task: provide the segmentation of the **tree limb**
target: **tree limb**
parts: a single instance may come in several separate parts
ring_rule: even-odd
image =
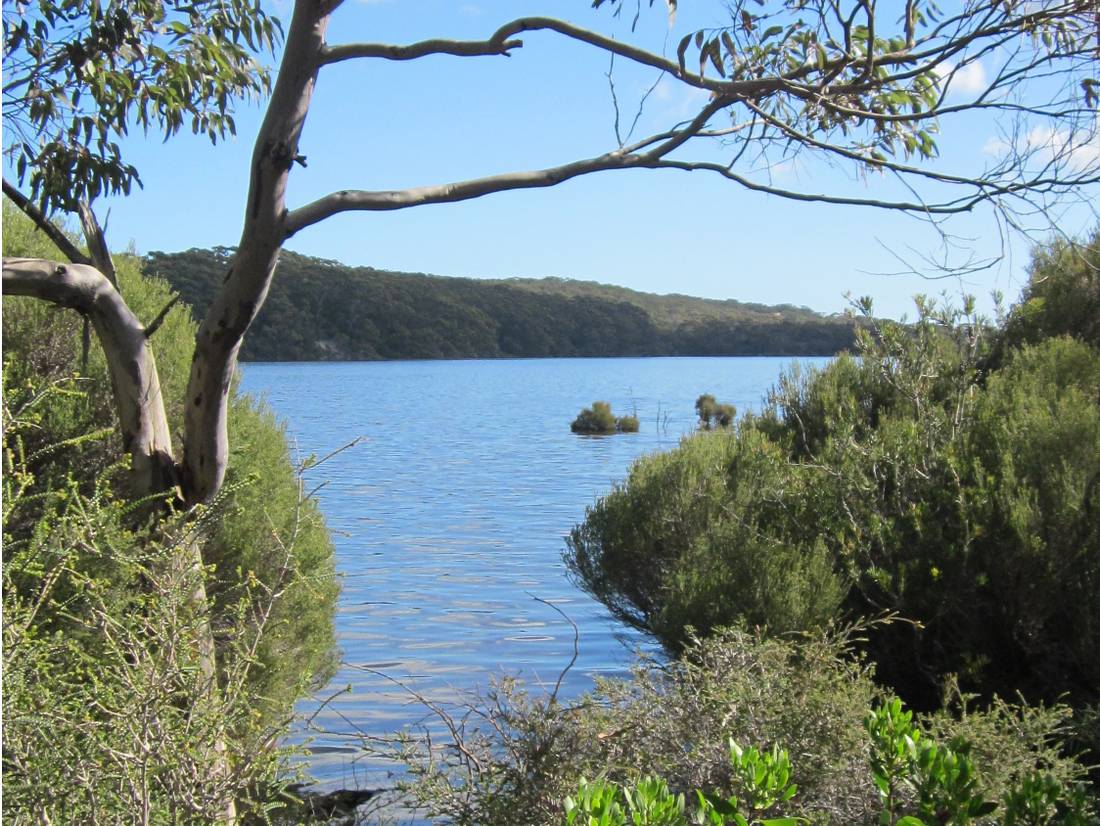
[[[40,230],[46,234],[64,256],[72,263],[92,266],[92,259],[86,255],[70,241],[66,234],[60,229],[25,196],[20,192],[5,178],[3,182],[3,193],[25,214],[31,219]]]
[[[550,187],[579,176],[606,170],[633,168],[648,165],[643,156],[615,151],[596,157],[539,170],[514,172],[457,182],[398,190],[371,191],[359,190],[343,190],[332,193],[290,212],[285,221],[286,237],[339,213],[351,211],[390,211],[431,204],[449,203],[473,199],[489,194],[511,190]]]
[[[86,200],[82,199],[78,203],[78,212],[82,228],[89,251],[91,265],[100,271],[118,291],[119,285],[113,260],[106,242],[104,231],[90,205]]]
[[[321,51],[320,61],[323,66],[351,59],[368,58],[381,58],[397,61],[411,60],[437,54],[459,56],[510,56],[510,51],[522,47],[524,42],[495,36],[485,41],[462,41],[439,39],[431,39],[408,45],[367,43],[349,44],[327,47]]]
[[[135,495],[139,497],[172,490],[177,484],[176,465],[155,362],[142,324],[130,310],[120,294],[101,272],[85,264],[66,264],[38,259],[4,258],[2,274],[3,295],[29,296],[79,311],[90,319],[105,353],[125,450],[132,456],[131,477]]]

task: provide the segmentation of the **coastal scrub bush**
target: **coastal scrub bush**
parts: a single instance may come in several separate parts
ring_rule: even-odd
[[[586,435],[605,435],[620,432],[637,432],[639,428],[639,421],[636,415],[617,417],[612,413],[609,403],[602,401],[596,401],[589,407],[584,408],[573,421],[571,425],[571,432]]]
[[[1064,239],[1056,239],[1034,251],[1030,265],[1029,279],[1021,298],[1008,315],[998,342],[997,355],[1026,343],[1036,343],[1042,339],[1064,335],[1073,337],[1096,348],[1100,348],[1100,226],[1086,240],[1080,243]]]
[[[814,474],[792,475],[782,450],[759,434],[747,429],[734,437],[721,433],[700,433],[684,438],[676,451],[651,454],[635,462],[626,481],[604,496],[567,538],[569,568],[581,585],[602,601],[623,621],[653,633],[672,650],[679,648],[689,626],[704,633],[742,618],[751,624],[766,625],[778,632],[810,629],[831,620],[846,592],[845,574],[835,571],[823,542],[813,529],[816,520],[798,512],[813,504],[804,486],[817,484]]]
[[[865,300],[859,357],[841,356],[823,368],[791,369],[780,379],[759,415],[745,417],[727,434],[702,432],[686,437],[673,452],[639,458],[626,479],[592,507],[567,540],[566,563],[578,583],[628,623],[653,633],[671,653],[682,649],[693,627],[700,633],[741,621],[780,633],[891,611],[911,621],[873,628],[864,643],[882,681],[920,710],[938,707],[945,682],[955,674],[963,691],[1051,703],[1066,697],[1083,712],[1100,701],[1100,574],[1100,352],[1087,342],[1088,318],[1075,321],[1076,341],[1036,324],[1028,340],[1005,349],[991,370],[989,339],[1002,343],[1004,334],[974,315],[971,301],[957,310],[920,298],[915,324],[876,323]],[[1086,305],[1095,286],[1093,270],[1060,273],[1058,261],[1082,259],[1061,246],[1036,253],[1032,292],[1058,292],[1060,303],[1075,304],[1062,290],[1081,292]],[[705,395],[697,405],[709,413],[713,406]]]
[[[4,530],[3,587],[3,681],[4,823],[108,823],[193,824],[221,822],[230,803],[241,817],[262,816],[291,773],[280,741],[286,734],[288,715],[258,715],[265,702],[251,673],[262,665],[257,655],[280,595],[256,580],[244,583],[219,611],[195,611],[194,594],[205,572],[180,562],[186,549],[218,516],[219,502],[198,513],[135,523],[135,503],[116,497],[112,478],[125,468],[110,467],[94,480],[56,479],[52,488],[42,489],[32,470],[40,448],[29,450],[24,435],[35,434],[55,402],[68,402],[75,391],[68,381],[3,389],[3,514],[5,526],[33,523],[33,531],[16,534]],[[209,623],[223,639],[215,687],[209,686],[203,662]],[[59,458],[101,436],[93,435],[45,447]]]
[[[712,394],[701,394],[695,402],[695,409],[700,422],[700,427],[706,431],[715,427],[722,428],[727,428],[731,426],[736,416],[736,410],[733,405],[718,403]]]
[[[205,523],[203,559],[210,568],[207,588],[221,612],[238,603],[242,592],[256,583],[282,596],[272,605],[255,666],[247,671],[256,693],[258,713],[281,719],[303,689],[303,674],[311,684],[327,680],[335,661],[334,615],[338,586],[334,572],[334,549],[315,501],[303,498],[283,429],[263,405],[233,391],[228,424],[234,435],[222,505]],[[123,452],[118,435],[111,386],[102,352],[94,340],[82,365],[81,318],[33,299],[6,297],[3,303],[4,386],[25,395],[30,387],[64,386],[37,415],[36,427],[22,432],[35,493],[73,486],[90,496],[104,477],[110,479],[118,496],[126,494],[119,475],[103,476]],[[196,327],[187,307],[175,303],[151,338],[171,432],[182,430],[183,403]],[[138,258],[127,254],[115,256],[118,281],[130,308],[148,325],[176,298],[164,280],[141,276]],[[56,257],[45,238],[9,204],[4,205],[4,255]],[[17,539],[28,539],[41,519],[30,500],[26,507],[5,515],[4,532]],[[64,452],[49,447],[61,443],[70,445]],[[228,647],[226,634],[216,638]]]
[[[616,418],[616,428],[617,432],[630,433],[638,432],[640,424],[638,417],[635,415],[627,415]]]
[[[411,772],[401,786],[409,803],[434,821],[471,826],[580,823],[685,823],[700,810],[728,818],[702,821],[714,824],[736,822],[732,810],[765,823],[768,818],[784,817],[821,826],[901,823],[900,816],[917,816],[924,802],[942,801],[944,790],[964,792],[968,800],[997,801],[1001,815],[1007,795],[1047,790],[1048,816],[1058,806],[1088,810],[1080,795],[1085,769],[1059,750],[1069,710],[1065,706],[1020,708],[1002,703],[988,712],[964,709],[927,716],[904,711],[894,697],[876,685],[871,666],[855,652],[862,630],[770,637],[741,629],[725,629],[688,643],[680,659],[666,664],[642,658],[630,678],[598,680],[595,691],[566,705],[552,697],[534,697],[512,680],[499,683],[484,697],[448,711],[436,704],[453,739],[441,740],[437,726],[430,737],[405,739],[400,755]],[[875,778],[875,759],[900,744],[903,752],[887,781],[893,783],[896,820],[884,821],[881,782]],[[871,740],[867,722],[893,708],[907,717],[907,729]],[[928,818],[927,823],[998,823],[988,811],[969,820]],[[906,739],[936,746],[936,751],[907,750]],[[1048,818],[1016,823],[1088,823]],[[949,768],[963,763],[969,767],[965,776]]]
[[[583,408],[571,424],[571,432],[585,434],[607,434],[616,432],[616,420],[608,403],[603,401],[594,401],[591,407]]]

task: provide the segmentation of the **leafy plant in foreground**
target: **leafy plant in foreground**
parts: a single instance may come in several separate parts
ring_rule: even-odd
[[[89,484],[71,478],[44,489],[36,485],[33,468],[39,449],[30,452],[22,436],[37,429],[42,409],[73,391],[69,383],[5,389],[3,413],[4,454],[3,675],[4,822],[15,824],[48,822],[91,823],[201,824],[223,820],[230,805],[243,815],[265,817],[288,774],[288,750],[281,745],[290,717],[262,712],[265,700],[252,673],[263,667],[259,652],[283,592],[279,585],[248,576],[215,613],[196,612],[192,596],[209,572],[179,564],[179,549],[216,521],[219,502],[185,518],[172,516],[151,525],[135,518],[141,506],[113,494],[113,467]],[[204,640],[212,624],[224,640],[213,687],[203,674]],[[61,454],[79,447],[79,439],[43,448]],[[12,534],[7,525],[35,523],[28,535]],[[289,581],[292,551],[285,550],[283,582]]]

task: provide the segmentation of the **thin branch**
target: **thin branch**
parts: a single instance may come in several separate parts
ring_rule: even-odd
[[[510,50],[522,47],[523,41],[494,36],[486,41],[461,41],[441,39],[431,39],[404,46],[391,44],[369,43],[348,44],[324,47],[320,56],[320,65],[328,65],[352,59],[367,58],[380,58],[397,61],[413,60],[431,55],[474,56],[509,56]]]
[[[336,214],[352,211],[390,211],[431,204],[450,203],[473,199],[490,194],[512,190],[550,187],[580,176],[613,169],[654,168],[657,162],[701,132],[714,114],[729,105],[730,99],[716,96],[685,127],[662,135],[663,142],[642,155],[618,150],[596,157],[539,170],[515,172],[458,182],[399,190],[378,191],[344,190],[332,193],[289,213],[284,224],[286,237]],[[654,139],[647,139],[638,145],[651,145]]]
[[[898,211],[925,214],[955,214],[969,212],[980,203],[989,200],[991,196],[979,193],[973,196],[942,204],[928,205],[917,202],[891,201],[807,193],[779,188],[754,181],[734,172],[726,166],[708,162],[694,162],[663,159],[653,164],[653,168],[674,169],[685,171],[704,171],[716,173],[751,190],[771,194],[790,200],[853,206],[865,206]]]
[[[557,701],[557,697],[563,682],[566,676],[576,663],[579,657],[579,629],[575,622],[558,606],[530,592],[526,592],[532,599],[549,607],[560,615],[571,627],[573,631],[573,654],[569,662],[559,674],[554,688],[549,697],[549,705],[554,705]]]
[[[724,95],[753,97],[782,90],[805,95],[806,91],[792,84],[788,77],[767,77],[759,79],[715,80],[681,69],[677,62],[643,49],[557,19],[544,17],[530,17],[517,19],[503,25],[488,39],[483,41],[429,40],[405,46],[382,44],[349,44],[326,47],[320,57],[321,66],[356,58],[381,58],[405,60],[438,54],[465,56],[500,55],[523,46],[523,40],[513,39],[522,32],[552,31],[574,40],[587,44],[632,61],[668,73],[689,85]]]
[[[150,338],[160,327],[170,311],[181,299],[180,295],[176,294],[160,312],[150,324],[145,327],[145,338]]]
[[[3,182],[3,193],[25,214],[31,219],[40,230],[46,234],[64,256],[72,263],[93,266],[92,259],[77,248],[62,230],[58,227],[24,195],[20,192],[5,178]]]

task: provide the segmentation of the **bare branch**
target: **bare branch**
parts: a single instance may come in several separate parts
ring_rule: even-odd
[[[441,39],[432,39],[404,46],[389,44],[364,43],[339,45],[323,48],[320,57],[320,65],[328,65],[352,59],[365,58],[380,58],[397,61],[413,60],[431,55],[476,56],[509,56],[510,51],[524,46],[522,41],[495,36],[486,41],[461,41]]]
[[[390,211],[431,204],[450,203],[478,198],[488,194],[512,190],[550,187],[579,176],[606,170],[632,168],[645,165],[641,156],[614,151],[597,157],[539,170],[515,172],[458,182],[399,190],[374,191],[354,190],[337,191],[290,212],[287,217],[284,226],[288,238],[302,229],[340,213],[351,211]]]
[[[60,229],[8,180],[3,179],[3,193],[46,234],[64,256],[72,263],[86,265],[92,265],[92,260],[71,242],[65,233]]]
[[[170,490],[176,485],[177,476],[170,434],[154,359],[147,340],[145,328],[127,306],[121,295],[100,271],[84,264],[66,264],[36,259],[4,258],[2,282],[4,295],[30,296],[78,311],[90,318],[106,357],[120,423],[124,448],[132,457],[131,475],[137,495],[142,496]]]

